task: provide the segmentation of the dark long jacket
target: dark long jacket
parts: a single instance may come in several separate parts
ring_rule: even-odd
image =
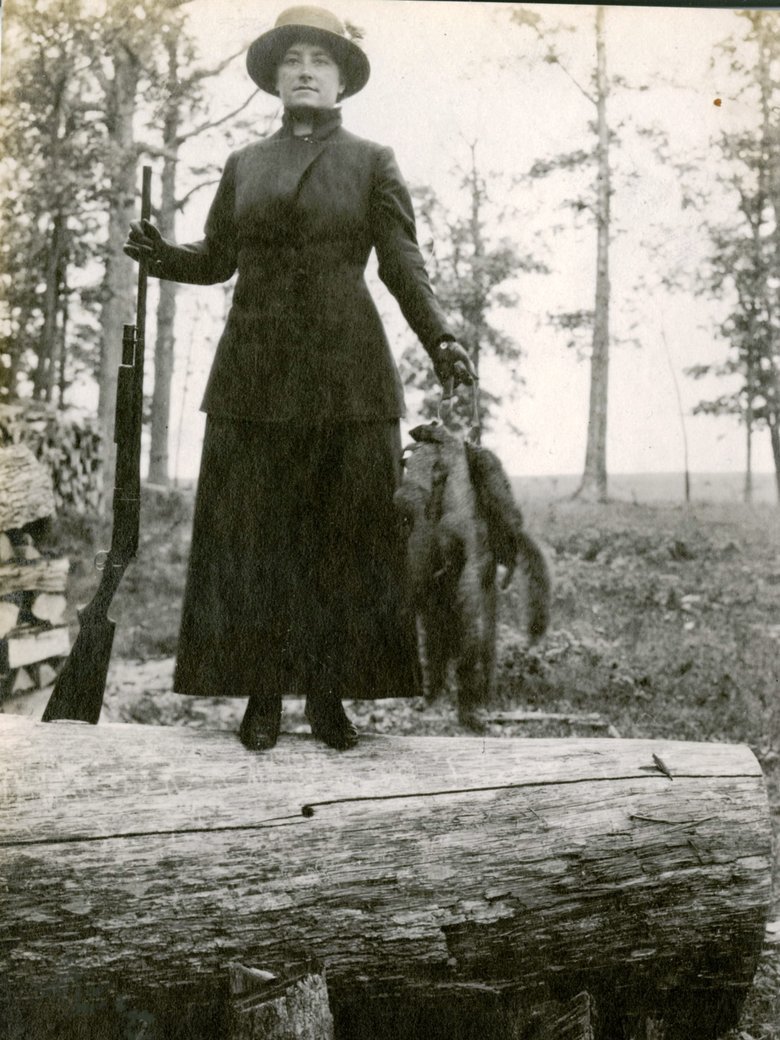
[[[172,280],[207,285],[227,280],[238,270],[232,305],[216,354],[202,406],[209,415],[267,421],[328,421],[389,419],[403,415],[403,394],[384,330],[363,276],[372,247],[376,249],[380,276],[398,302],[406,321],[428,351],[452,336],[431,289],[417,242],[412,202],[391,150],[343,130],[339,109],[322,113],[310,138],[295,137],[288,117],[275,135],[230,154],[206,222],[204,240],[188,245],[168,247],[150,273]]]

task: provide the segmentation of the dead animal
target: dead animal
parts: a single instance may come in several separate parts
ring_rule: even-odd
[[[414,443],[405,459],[404,479],[394,498],[406,530],[408,573],[421,635],[421,653],[427,695],[433,699],[445,689],[450,661],[455,663],[459,720],[471,729],[481,729],[476,710],[487,701],[494,683],[496,650],[497,566],[506,568],[502,586],[507,587],[519,563],[524,568],[527,584],[527,629],[532,642],[544,635],[549,623],[551,579],[546,559],[537,542],[523,529],[523,520],[501,462],[494,453],[454,434],[438,422],[411,430]]]

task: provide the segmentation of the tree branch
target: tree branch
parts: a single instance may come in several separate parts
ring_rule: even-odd
[[[191,76],[182,81],[182,86],[187,87],[199,82],[204,79],[217,75],[221,72],[232,62],[238,57],[245,53],[247,48],[243,47],[226,58],[217,65],[209,68],[199,69],[194,72]],[[184,0],[184,2],[189,2],[189,0]]]
[[[144,154],[156,158],[168,159],[177,162],[178,156],[176,149],[159,146],[139,141],[135,146],[137,156]]]
[[[555,52],[550,47],[546,61],[550,64],[556,64],[564,73],[588,101],[596,107],[597,101],[595,97],[588,92],[578,81],[563,63]]]
[[[176,200],[176,208],[179,210],[183,209],[187,201],[195,194],[202,189],[216,185],[219,183],[219,178],[215,178],[211,180],[199,183],[179,198]]]
[[[256,90],[239,106],[218,119],[206,122],[197,126],[188,132],[180,135],[176,139],[177,145],[181,145],[186,141],[207,131],[215,128],[223,124],[233,118],[249,105],[252,100],[261,92]]]
[[[589,93],[577,80],[563,63],[555,51],[552,44],[547,41],[544,33],[539,27],[538,22],[540,18],[535,15],[531,15],[521,9],[520,13],[516,14],[513,19],[518,25],[525,25],[534,32],[539,40],[547,46],[547,54],[544,60],[549,64],[557,64],[565,74],[583,95],[589,101],[595,106],[597,103],[596,98]]]

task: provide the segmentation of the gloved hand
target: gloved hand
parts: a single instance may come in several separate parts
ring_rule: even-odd
[[[457,342],[451,341],[443,341],[436,346],[432,352],[432,357],[435,373],[445,391],[445,396],[450,396],[454,388],[461,384],[471,385],[478,380],[477,373],[465,348]]]
[[[144,220],[131,222],[127,240],[123,248],[124,253],[137,262],[143,258],[151,264],[162,260],[167,244],[158,229],[148,220]]]

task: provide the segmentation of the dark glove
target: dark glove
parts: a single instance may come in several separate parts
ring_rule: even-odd
[[[454,388],[461,384],[471,385],[478,381],[477,373],[465,348],[457,342],[451,341],[443,341],[436,346],[431,353],[435,373],[447,396],[451,394]]]
[[[150,221],[144,220],[131,222],[127,240],[123,248],[124,253],[137,262],[143,258],[153,265],[160,262],[163,258],[168,246],[158,229]]]

